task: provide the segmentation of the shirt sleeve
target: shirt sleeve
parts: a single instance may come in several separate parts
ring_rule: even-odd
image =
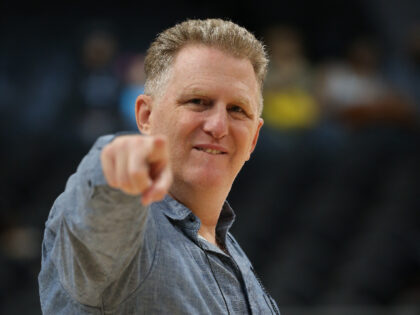
[[[47,245],[51,248],[45,250],[50,253],[43,259],[51,259],[56,267],[59,280],[62,286],[73,299],[82,304],[96,307],[102,305],[101,296],[104,291],[112,282],[116,281],[123,271],[130,263],[141,248],[149,208],[141,205],[139,196],[130,196],[108,186],[104,177],[100,160],[100,154],[103,147],[114,139],[114,135],[99,138],[88,154],[84,158],[77,169],[76,173],[69,178],[65,190],[56,200],[50,213],[46,226],[43,248]]]

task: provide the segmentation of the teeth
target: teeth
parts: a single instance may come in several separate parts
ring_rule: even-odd
[[[198,150],[203,151],[207,153],[214,154],[221,154],[222,152],[218,150],[208,149],[198,148]]]
[[[220,154],[221,152],[221,151],[210,149],[205,149],[203,150],[207,153],[216,154]]]

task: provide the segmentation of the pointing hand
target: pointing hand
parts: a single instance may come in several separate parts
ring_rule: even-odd
[[[101,155],[101,161],[104,175],[109,185],[131,195],[141,195],[141,201],[145,205],[162,199],[168,191],[172,181],[172,174],[169,163],[168,145],[165,136],[160,136],[127,135],[118,137],[103,148]]]

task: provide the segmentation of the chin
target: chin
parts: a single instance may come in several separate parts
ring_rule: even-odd
[[[185,178],[188,183],[193,187],[199,187],[206,190],[217,187],[224,187],[227,183],[227,179],[226,172],[219,170],[199,169],[194,170],[190,172]]]

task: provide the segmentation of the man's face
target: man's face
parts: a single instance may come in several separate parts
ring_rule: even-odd
[[[256,144],[260,128],[263,122],[259,115],[259,88],[250,60],[236,58],[218,49],[200,45],[189,45],[182,49],[175,58],[171,74],[168,80],[164,94],[153,103],[149,119],[150,127],[150,134],[162,134],[167,136],[169,145],[170,161],[174,177],[174,187],[189,189],[225,189],[229,190],[235,177],[243,165],[249,158]]]

